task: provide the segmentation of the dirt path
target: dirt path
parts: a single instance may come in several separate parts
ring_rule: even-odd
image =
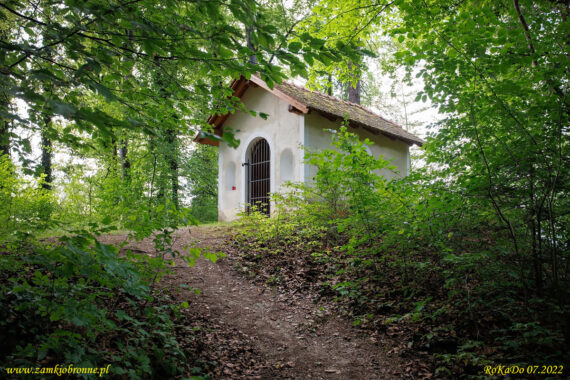
[[[369,336],[351,327],[350,322],[328,311],[326,306],[316,305],[310,295],[297,294],[293,296],[280,293],[269,287],[253,283],[235,269],[236,261],[229,257],[215,264],[201,258],[192,269],[182,262],[177,262],[175,275],[169,277],[164,281],[172,287],[188,286],[200,289],[200,295],[195,295],[189,290],[178,293],[179,298],[190,302],[190,311],[201,314],[219,334],[216,339],[221,351],[227,350],[227,346],[238,345],[237,349],[231,350],[218,358],[218,378],[305,379],[376,379],[399,378],[401,374],[395,359],[386,357],[386,343],[379,338]],[[179,231],[176,245],[180,249],[191,241],[198,246],[219,249],[226,229],[219,227],[196,227]],[[132,247],[148,252],[153,245],[143,242]]]

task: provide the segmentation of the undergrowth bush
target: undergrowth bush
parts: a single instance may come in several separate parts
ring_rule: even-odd
[[[153,286],[169,269],[171,256],[178,253],[161,244],[163,248],[158,255],[151,257],[128,253],[119,256],[119,248],[100,243],[94,234],[84,231],[50,242],[30,243],[16,253],[1,252],[0,261],[0,340],[4,342],[0,351],[1,367],[52,367],[58,364],[72,364],[76,367],[110,367],[112,375],[124,375],[128,378],[159,378],[179,376],[190,373],[194,366],[193,357],[188,357],[187,346],[180,338],[192,340],[192,332],[179,311],[189,305],[175,302],[166,290]],[[191,263],[200,255],[200,250],[192,248],[186,260]],[[107,233],[113,228],[101,228],[96,233]],[[215,255],[206,252],[205,256],[215,260]],[[186,330],[183,337],[175,330]],[[162,236],[159,241],[170,238]]]
[[[187,209],[178,209],[167,201],[157,207],[125,213],[122,223],[108,216],[96,221],[84,220],[80,229],[71,229],[57,222],[58,203],[56,198],[37,183],[26,181],[16,175],[16,168],[4,157],[0,157],[0,215],[2,226],[0,233],[0,364],[4,375],[5,368],[37,368],[73,365],[77,367],[97,368],[109,366],[112,377],[133,378],[174,378],[194,374],[197,380],[201,371],[193,357],[193,331],[181,310],[188,307],[188,302],[176,302],[166,289],[155,286],[164,275],[170,273],[175,257],[181,257],[191,266],[201,255],[215,262],[219,255],[193,247],[185,247],[184,253],[174,249],[175,232],[179,227],[196,223]],[[154,241],[155,255],[136,254],[126,249],[101,243],[98,236],[115,231],[118,226],[130,229],[130,239],[150,238]],[[59,231],[60,237],[38,238],[55,229]]]
[[[404,178],[393,176],[390,180],[383,174],[394,169],[386,159],[369,156],[362,141],[342,127],[334,136],[332,148],[321,152],[308,152],[305,163],[318,169],[314,181],[304,184],[291,184],[288,192],[273,195],[274,211],[271,219],[257,213],[242,216],[241,229],[236,238],[244,246],[244,260],[262,261],[271,256],[283,256],[282,262],[302,251],[307,267],[320,265],[323,275],[318,279],[321,292],[349,305],[356,324],[384,331],[396,324],[409,332],[403,352],[410,349],[430,354],[440,376],[481,374],[483,364],[494,362],[504,364],[563,363],[567,357],[569,337],[568,278],[565,273],[565,287],[558,286],[555,292],[539,294],[532,288],[531,271],[513,248],[508,232],[486,198],[465,196],[465,188],[448,176],[446,170],[419,170]],[[530,249],[526,241],[519,241],[520,246]]]
[[[18,176],[15,168],[8,155],[0,155],[0,242],[8,243],[21,241],[21,240],[55,226],[55,221],[51,218],[51,214],[57,207],[54,195],[41,188],[42,180],[27,180]]]

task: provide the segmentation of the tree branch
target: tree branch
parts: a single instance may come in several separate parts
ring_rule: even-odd
[[[528,42],[530,52],[534,55],[536,55],[536,53],[533,42],[530,35],[530,31],[525,19],[521,12],[518,0],[513,0],[513,3],[524,32],[525,37]],[[538,65],[536,59],[533,59],[532,63],[533,67],[537,67]]]
[[[35,19],[31,17],[26,16],[8,7],[4,4],[0,3],[0,7],[1,7],[14,14],[21,18],[23,18],[27,20],[43,26],[47,26],[47,24],[41,21]]]
[[[517,257],[519,256],[519,250],[518,243],[514,229],[510,221],[502,211],[502,210],[495,198],[493,194],[492,190],[494,186],[492,174],[489,163],[481,142],[478,131],[477,123],[472,104],[470,110],[470,115],[475,133],[476,141],[486,169],[488,178],[488,185],[487,189],[489,198],[500,219],[504,222],[508,229]]]

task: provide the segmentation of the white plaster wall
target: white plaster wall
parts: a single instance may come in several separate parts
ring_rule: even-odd
[[[304,181],[302,165],[303,151],[299,148],[303,143],[303,117],[288,111],[288,103],[269,93],[260,87],[248,89],[241,98],[247,109],[263,112],[269,115],[267,120],[242,112],[237,112],[229,117],[225,123],[225,127],[232,127],[240,144],[238,148],[232,148],[220,142],[219,153],[219,165],[220,173],[219,178],[218,217],[220,221],[230,221],[235,219],[246,201],[245,187],[245,168],[241,165],[246,159],[245,154],[250,143],[260,136],[268,141],[270,148],[271,170],[271,192],[278,192],[282,187],[281,178],[290,178],[294,181]],[[282,152],[287,149],[291,152],[293,162],[292,173],[289,167],[282,177],[280,165]],[[226,170],[231,170],[235,167],[234,184],[227,183],[233,176],[226,174]],[[232,190],[233,185],[236,189]]]
[[[408,176],[409,158],[409,146],[402,141],[393,139],[381,134],[376,135],[360,127],[361,128],[349,128],[350,132],[358,134],[363,141],[366,137],[374,143],[370,147],[371,154],[376,157],[383,155],[385,160],[390,160],[397,168],[395,171],[384,169],[378,172],[389,179],[399,176],[400,177]],[[332,134],[324,129],[338,130],[342,123],[340,120],[334,122],[314,112],[312,112],[305,117],[305,141],[304,145],[310,147],[314,151],[322,150],[331,148]],[[305,165],[305,180],[310,182],[317,172],[316,167],[310,165]]]

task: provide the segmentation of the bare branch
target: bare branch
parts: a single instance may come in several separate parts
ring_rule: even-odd
[[[524,34],[527,41],[528,41],[530,53],[531,52],[534,56],[536,53],[533,42],[530,35],[530,31],[525,19],[521,12],[518,0],[513,0],[513,3],[518,16],[520,22],[523,28]],[[532,63],[533,67],[537,67],[538,65],[536,59],[533,59]]]

